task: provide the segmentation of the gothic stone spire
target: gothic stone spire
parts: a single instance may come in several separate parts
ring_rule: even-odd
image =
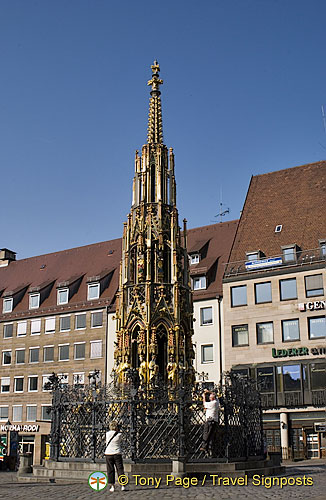
[[[149,111],[148,128],[148,144],[152,144],[163,143],[162,111],[161,106],[161,100],[160,95],[161,93],[159,89],[160,85],[164,82],[159,78],[159,74],[160,68],[158,62],[155,60],[153,65],[151,66],[152,72],[152,79],[148,81],[148,85],[152,87],[150,101]]]

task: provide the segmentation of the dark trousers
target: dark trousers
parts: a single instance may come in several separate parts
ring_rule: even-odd
[[[108,483],[111,484],[115,484],[115,468],[116,468],[118,476],[118,477],[124,473],[123,461],[122,456],[121,454],[115,454],[113,455],[106,455],[106,463],[107,467]]]
[[[204,425],[203,435],[203,439],[201,447],[208,451],[209,446],[211,445],[214,437],[217,426],[217,422],[213,420],[207,420]]]

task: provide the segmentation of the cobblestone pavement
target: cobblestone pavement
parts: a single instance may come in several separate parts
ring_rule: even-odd
[[[287,485],[282,488],[276,485],[268,489],[261,484],[255,486],[252,479],[248,479],[248,486],[230,486],[214,485],[210,482],[202,486],[200,481],[198,486],[187,488],[171,486],[167,486],[165,479],[158,489],[142,486],[130,485],[128,491],[122,492],[120,490],[113,493],[109,492],[108,488],[99,492],[92,491],[86,483],[57,483],[53,484],[45,483],[17,483],[15,473],[0,473],[0,499],[27,500],[103,500],[111,497],[115,499],[123,498],[128,499],[138,499],[163,498],[167,500],[171,499],[188,498],[199,500],[211,499],[230,500],[260,499],[265,500],[274,499],[283,500],[287,499],[326,500],[326,461],[310,462],[288,465],[285,472],[279,479],[283,476],[283,481],[291,479],[290,483],[296,479],[306,483],[309,477],[313,482],[312,486],[307,485],[295,486]]]

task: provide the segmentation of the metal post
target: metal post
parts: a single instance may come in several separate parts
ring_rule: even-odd
[[[184,370],[181,370],[180,375],[180,384],[178,393],[179,419],[179,436],[178,459],[184,459],[185,455],[185,435],[184,420],[185,414],[184,416],[186,406],[184,400],[185,395],[184,384]]]

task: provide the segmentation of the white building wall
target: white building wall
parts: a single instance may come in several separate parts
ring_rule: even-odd
[[[106,342],[107,350],[107,383],[113,382],[112,381],[111,373],[114,365],[114,347],[115,349],[114,343],[116,339],[116,321],[114,312],[108,312],[108,326],[107,330],[108,334],[107,344]]]

